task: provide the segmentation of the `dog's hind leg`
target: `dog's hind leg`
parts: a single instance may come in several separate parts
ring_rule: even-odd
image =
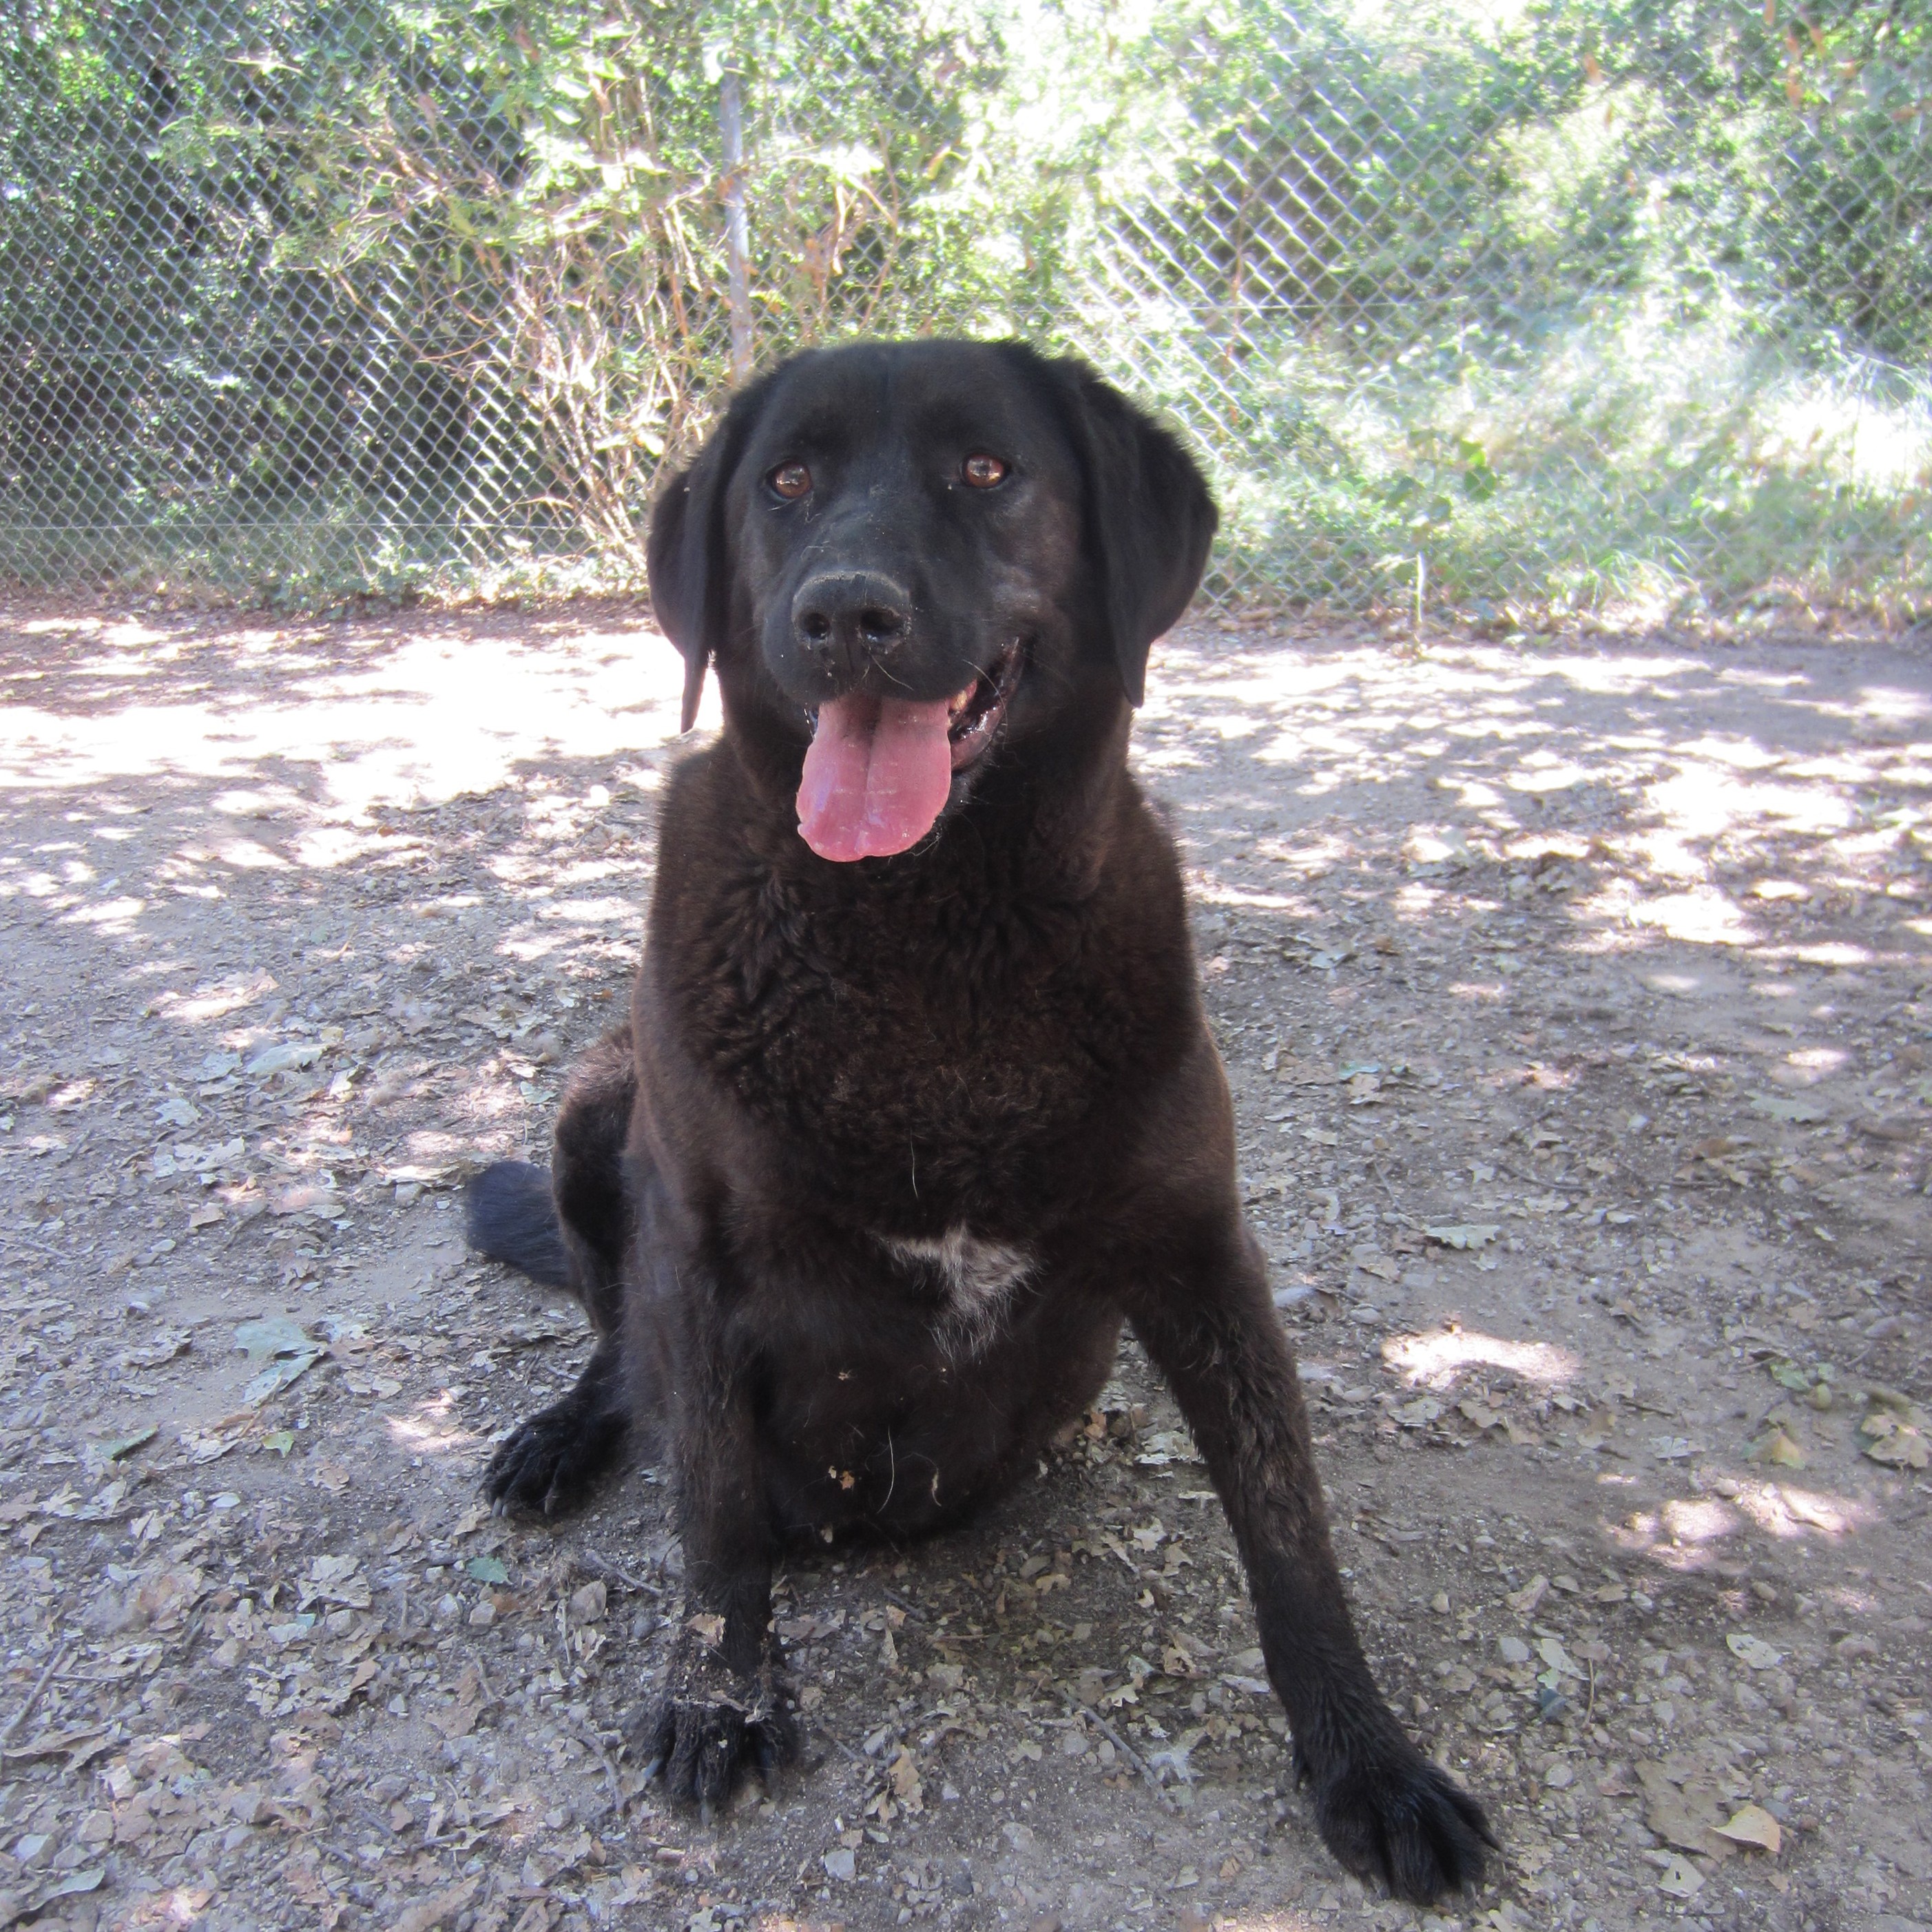
[[[552,1513],[574,1504],[620,1456],[632,1432],[636,1378],[626,1364],[622,1312],[634,1214],[626,1186],[623,1151],[637,1088],[629,1028],[624,1026],[605,1036],[573,1070],[566,1088],[554,1138],[554,1166],[549,1174],[524,1162],[497,1162],[472,1182],[466,1210],[471,1246],[517,1266],[541,1282],[568,1288],[582,1303],[600,1339],[577,1385],[566,1397],[524,1421],[496,1450],[484,1478],[485,1492],[500,1507],[521,1506]]]
[[[613,1335],[620,1326],[623,1270],[633,1222],[623,1173],[623,1152],[637,1088],[628,1025],[604,1035],[572,1070],[566,1086],[554,1138],[553,1166],[548,1172],[528,1162],[506,1160],[494,1163],[472,1179],[466,1198],[466,1236],[472,1250],[515,1268],[543,1286],[568,1289],[580,1300],[600,1336]]]
[[[562,1243],[570,1262],[572,1287],[600,1336],[614,1336],[620,1328],[625,1267],[634,1228],[634,1212],[625,1174],[624,1154],[637,1094],[637,1073],[628,1024],[607,1033],[573,1069],[566,1084],[554,1134],[551,1187],[560,1218]]]

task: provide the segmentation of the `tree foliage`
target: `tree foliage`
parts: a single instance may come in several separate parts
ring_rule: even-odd
[[[789,0],[208,0],[202,5],[19,0],[0,38],[0,527],[16,568],[154,568],[321,583],[464,576],[587,556],[604,578],[635,577],[640,522],[658,472],[700,435],[730,380],[726,193],[742,193],[750,323],[761,356],[853,332],[1017,331],[1088,353],[1171,408],[1218,469],[1238,573],[1292,592],[1372,595],[1394,560],[1425,554],[1457,595],[1601,595],[1648,568],[1735,593],[1784,572],[1834,584],[1923,579],[1909,513],[1932,455],[1932,22],[1893,0],[1532,0],[1515,16],[1332,0],[861,0],[832,21]],[[1887,410],[1888,444],[1792,442],[1797,417],[1854,392]],[[745,161],[727,168],[718,118],[727,75],[744,104]]]

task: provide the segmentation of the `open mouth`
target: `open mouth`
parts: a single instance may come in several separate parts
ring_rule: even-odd
[[[952,769],[956,772],[971,764],[990,745],[1022,672],[1023,653],[1021,640],[1015,640],[991,666],[947,701],[948,735]]]
[[[951,698],[928,700],[879,698],[856,689],[824,702],[811,718],[813,736],[802,760],[797,808],[800,836],[819,856],[839,862],[891,856],[908,850],[929,832],[945,808],[956,775],[976,762],[992,742],[1023,669],[1023,642],[1016,639],[988,668]]]

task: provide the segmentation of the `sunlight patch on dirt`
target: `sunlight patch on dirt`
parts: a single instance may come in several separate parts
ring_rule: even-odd
[[[1588,888],[1570,898],[1570,916],[1600,951],[1672,941],[1700,946],[1762,950],[1767,957],[1829,968],[1874,964],[1874,953],[1830,939],[1793,940],[1746,914],[1736,865],[1778,853],[1831,888],[1915,894],[1913,885],[1876,877],[1910,854],[1918,826],[1915,808],[1894,804],[1900,788],[1919,784],[1924,748],[1905,741],[1926,707],[1910,690],[1875,685],[1847,703],[1802,674],[1714,667],[1706,658],[1663,654],[1526,653],[1447,641],[1416,657],[1396,658],[1376,643],[1303,656],[1238,652],[1232,657],[1170,642],[1165,649],[1166,689],[1142,713],[1143,765],[1175,771],[1198,760],[1207,738],[1232,745],[1231,704],[1263,726],[1240,741],[1258,766],[1292,768],[1296,796],[1316,804],[1353,788],[1421,778],[1446,796],[1450,814],[1411,823],[1404,849],[1412,869],[1456,872],[1499,857],[1543,866],[1563,861],[1585,869]],[[1622,825],[1589,839],[1548,839],[1542,821],[1552,802],[1601,793],[1625,802]],[[1670,728],[1670,709],[1715,700],[1727,686],[1762,694],[1762,729],[1726,728],[1702,718],[1681,732]],[[1593,732],[1582,722],[1586,701],[1637,700],[1622,730]],[[1809,894],[1788,862],[1756,901]],[[1880,741],[1851,746],[1826,742],[1847,720],[1877,732]],[[1190,706],[1212,710],[1186,736]],[[1927,936],[1901,920],[1900,935]]]
[[[1576,1380],[1581,1364],[1572,1350],[1549,1343],[1510,1340],[1472,1330],[1460,1328],[1394,1339],[1383,1346],[1383,1359],[1407,1376],[1411,1384],[1438,1390],[1450,1388],[1463,1370],[1474,1365],[1502,1368],[1544,1387],[1558,1387]]]
[[[440,1396],[418,1405],[414,1413],[408,1416],[392,1415],[386,1418],[388,1432],[398,1450],[412,1455],[444,1456],[476,1449],[485,1438],[475,1431],[454,1426],[448,1420],[456,1398],[452,1392],[445,1391]]]
[[[0,788],[82,792],[113,781],[164,778],[254,780],[265,762],[285,761],[313,775],[312,806],[325,816],[359,818],[378,805],[404,805],[491,790],[509,779],[519,764],[538,758],[608,756],[660,746],[676,735],[682,670],[676,655],[655,632],[582,634],[537,647],[510,638],[427,634],[404,640],[369,664],[348,658],[294,677],[302,659],[285,651],[275,658],[275,694],[245,705],[182,690],[172,698],[131,694],[113,706],[65,710],[25,703],[0,706]],[[101,669],[118,681],[151,669],[128,656],[160,634],[118,626],[100,634],[114,656]],[[714,690],[700,723],[718,722]]]
[[[1707,890],[1670,895],[1630,904],[1625,915],[1633,924],[1654,928],[1670,938],[1689,944],[1744,946],[1754,944],[1760,936],[1732,901],[1718,891]]]
[[[1663,1528],[1673,1538],[1680,1543],[1700,1544],[1719,1541],[1741,1528],[1741,1520],[1736,1511],[1722,1502],[1706,1498],[1671,1501],[1665,1504],[1661,1514]]]
[[[1876,1514],[1865,1502],[1841,1495],[1806,1490],[1786,1485],[1764,1484],[1742,1490],[1736,1503],[1762,1532],[1780,1540],[1791,1540],[1817,1533],[1832,1540],[1840,1540],[1872,1523]]]

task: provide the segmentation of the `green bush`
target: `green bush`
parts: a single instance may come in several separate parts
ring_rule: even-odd
[[[165,574],[310,597],[373,586],[441,590],[638,581],[642,519],[661,470],[694,446],[730,382],[732,306],[720,106],[728,74],[744,106],[746,326],[760,358],[856,332],[1014,332],[1082,352],[1171,413],[1212,466],[1228,512],[1217,590],[1359,603],[1409,591],[1420,562],[1438,596],[1470,607],[1807,596],[1913,612],[1932,601],[1924,527],[1932,466],[1932,29],[1920,10],[1854,0],[1786,14],[1790,0],[1534,0],[1522,14],[1324,0],[1295,11],[1250,0],[865,0],[832,22],[790,0],[534,0],[110,8],[20,0],[0,44],[0,567],[41,578]]]

